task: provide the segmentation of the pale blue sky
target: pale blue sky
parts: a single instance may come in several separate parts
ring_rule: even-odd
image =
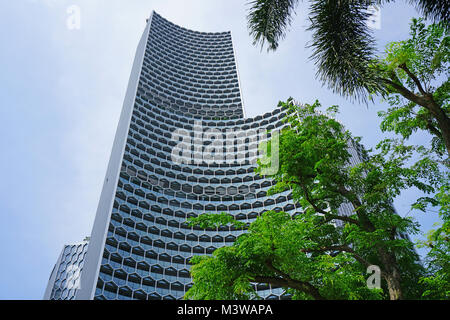
[[[16,0],[0,2],[0,39],[2,44],[0,52],[0,140],[2,179],[0,186],[0,299],[41,299],[53,266],[64,244],[79,241],[90,233],[136,47],[145,25],[145,21],[153,9],[174,23],[199,31],[232,31],[239,69],[245,109],[248,116],[254,116],[273,109],[279,101],[292,96],[301,102],[312,102],[317,98],[326,106],[336,104],[341,106],[340,120],[368,147],[372,147],[382,137],[376,112],[387,107],[380,101],[368,107],[346,101],[321,86],[314,76],[316,70],[307,57],[312,53],[304,47],[311,34],[306,32],[305,5],[301,5],[291,31],[276,53],[266,53],[253,46],[246,27],[246,6],[243,0],[158,0]],[[402,0],[398,4],[385,6],[381,12],[381,29],[374,31],[381,48],[388,42],[408,37],[410,18],[418,14]],[[81,10],[81,30],[70,30],[66,27],[67,7],[77,4]],[[410,201],[417,193],[413,189],[395,202],[400,215],[408,214]],[[423,230],[428,230],[437,219],[437,213],[414,214],[423,225]],[[427,137],[416,135],[417,139],[427,141]]]

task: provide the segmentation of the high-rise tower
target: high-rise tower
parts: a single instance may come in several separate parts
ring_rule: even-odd
[[[229,227],[221,227],[211,232],[189,227],[186,218],[206,213],[229,213],[242,221],[252,221],[266,210],[283,210],[294,215],[298,212],[289,191],[270,196],[265,194],[274,182],[254,174],[260,132],[282,128],[284,112],[280,109],[252,118],[244,118],[240,86],[233,45],[230,32],[210,33],[192,31],[175,25],[154,12],[148,20],[137,50],[89,244],[75,299],[180,299],[192,285],[189,270],[189,259],[194,255],[212,253],[216,248],[231,244],[242,232]],[[260,284],[258,289],[260,297],[278,299],[284,290]],[[226,144],[217,144],[222,139]]]
[[[240,86],[233,45],[230,32],[212,33],[196,32],[177,26],[153,12],[148,21],[138,47],[108,167],[76,299],[120,299],[133,298],[142,299],[180,299],[191,285],[188,260],[195,254],[209,254],[218,247],[231,244],[242,231],[225,228],[212,232],[189,227],[185,222],[188,217],[208,212],[228,212],[245,221],[254,219],[264,211],[272,209],[291,211],[295,209],[288,193],[267,197],[265,192],[273,183],[254,174],[257,143],[252,143],[258,132],[280,127],[283,114],[280,109],[254,118],[244,118]],[[194,158],[207,146],[203,132],[224,133],[229,132],[247,132],[244,138],[233,136],[225,152],[229,159],[233,157],[240,161],[218,161]],[[179,142],[173,140],[174,132],[192,138],[192,161],[174,161],[173,150]],[[268,287],[260,287],[262,296],[279,295],[281,290]]]

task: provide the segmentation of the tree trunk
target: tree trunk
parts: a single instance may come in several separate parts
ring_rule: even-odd
[[[386,252],[384,248],[379,248],[378,250],[380,259],[382,262],[385,269],[383,275],[387,283],[389,292],[390,300],[401,300],[403,297],[401,286],[401,276],[399,271],[397,267],[397,260],[394,254]]]
[[[391,300],[401,300],[402,298],[402,291],[401,289],[399,275],[395,275],[395,273],[393,274],[387,274],[385,278],[387,282],[390,299]]]
[[[384,269],[382,274],[384,278],[387,282],[390,300],[402,300],[401,277],[398,267],[398,263],[395,254],[386,250],[386,249],[379,245],[376,246],[379,258],[380,259]],[[357,210],[357,215],[361,224],[362,229],[368,232],[372,232],[376,231],[376,228],[371,221],[367,217],[363,210]],[[362,205],[359,203],[353,203],[354,208],[361,208]]]
[[[450,157],[450,120],[443,109],[438,106],[433,97],[432,94],[428,94],[424,97],[427,102],[428,108],[438,123],[438,126],[441,131],[442,135],[447,151]]]

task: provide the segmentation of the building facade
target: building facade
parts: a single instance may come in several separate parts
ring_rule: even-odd
[[[282,128],[284,111],[278,108],[268,113],[252,118],[245,117],[234,49],[230,32],[210,33],[191,31],[173,24],[154,12],[148,20],[137,50],[119,123],[79,284],[75,294],[75,299],[181,299],[192,284],[189,272],[189,260],[193,255],[210,254],[217,248],[231,244],[243,232],[229,227],[221,227],[216,230],[203,230],[188,226],[185,219],[205,213],[231,213],[237,220],[250,222],[267,210],[282,210],[293,215],[298,214],[299,210],[288,191],[268,197],[266,193],[274,182],[254,173],[259,143],[265,139],[264,133]],[[284,290],[266,285],[258,285],[259,296],[266,299],[280,299]]]
[[[44,296],[44,300],[74,300],[78,289],[79,289],[80,277],[82,272],[86,254],[87,252],[89,239],[87,238],[80,243],[69,245],[65,245],[52,271]]]

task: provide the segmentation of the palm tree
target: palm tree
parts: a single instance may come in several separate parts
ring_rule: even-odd
[[[352,96],[365,101],[369,93],[377,89],[381,91],[384,87],[367,68],[368,63],[374,58],[374,40],[366,23],[370,15],[368,8],[375,5],[379,6],[394,0],[311,0],[309,19],[312,25],[307,29],[313,32],[312,44],[313,52],[311,58],[317,66],[317,75],[320,80],[335,92],[345,96]],[[254,0],[249,2],[248,26],[255,45],[259,44],[262,48],[266,43],[268,51],[277,49],[280,41],[285,37],[287,28],[291,23],[299,0]],[[406,0],[416,5],[417,9],[426,17],[434,21],[450,21],[450,2],[446,0]]]

